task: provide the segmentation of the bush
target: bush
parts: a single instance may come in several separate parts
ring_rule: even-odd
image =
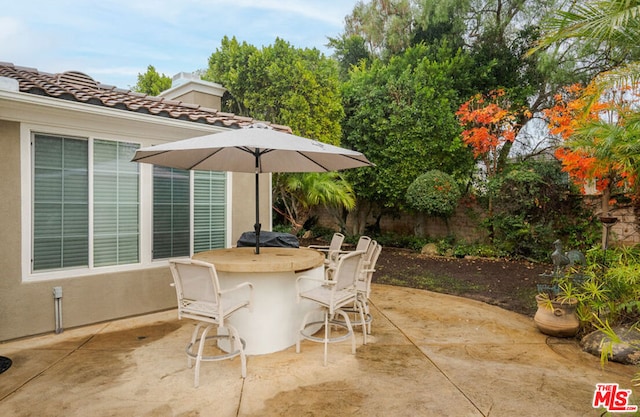
[[[547,261],[553,249],[553,243],[557,238],[567,242],[568,247],[585,250],[597,242],[598,230],[595,218],[584,206],[572,187],[557,161],[537,161],[513,164],[509,170],[494,179],[489,185],[489,192],[493,197],[493,216],[485,221],[485,225],[492,236],[496,248],[517,257],[523,257]]]
[[[606,256],[606,265],[600,262],[604,262],[602,249],[592,250],[587,253],[588,267],[585,272],[587,279],[579,289],[580,306],[578,311],[586,331],[592,330],[604,323],[611,325],[628,325],[640,321],[640,247],[631,248],[616,248],[608,250]]]
[[[406,201],[409,206],[416,210],[433,216],[447,218],[453,214],[458,204],[461,194],[458,186],[453,177],[439,170],[431,170],[417,178],[408,188],[406,194]]]
[[[335,230],[324,226],[314,225],[310,230],[312,237],[324,240],[328,242],[332,240],[333,234],[337,231]],[[304,234],[304,228],[301,232]]]
[[[429,240],[411,235],[386,234],[377,236],[371,238],[375,239],[380,245],[384,246],[410,249],[416,251],[421,251],[421,250],[425,244],[429,243]]]

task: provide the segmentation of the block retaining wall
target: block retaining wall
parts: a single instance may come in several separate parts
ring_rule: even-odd
[[[459,240],[471,243],[482,241],[487,238],[486,231],[479,226],[483,210],[476,206],[461,205],[447,222],[441,219],[418,214],[400,213],[395,216],[384,216],[380,223],[381,230],[385,233],[395,233],[403,235],[414,235],[428,237],[437,239],[452,236]],[[609,238],[609,244],[630,246],[640,244],[640,236],[638,219],[632,207],[614,208],[610,214],[618,218],[618,222],[611,227]],[[337,229],[335,219],[325,209],[316,209],[313,214],[318,216],[320,225],[328,228]],[[593,209],[594,215],[599,216],[599,199],[595,197],[585,197],[585,203]],[[347,226],[350,231],[353,227],[353,220],[350,215],[347,221]],[[366,224],[375,224],[375,217],[366,218]]]

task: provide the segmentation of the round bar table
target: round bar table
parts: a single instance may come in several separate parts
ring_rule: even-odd
[[[252,311],[242,309],[236,312],[227,319],[238,331],[240,335],[246,342],[245,352],[249,355],[267,354],[283,350],[295,344],[298,337],[301,320],[306,312],[318,307],[305,299],[297,302],[296,280],[298,276],[305,275],[320,279],[324,279],[324,253],[308,248],[283,248],[261,247],[260,254],[255,254],[255,247],[241,247],[239,248],[216,249],[195,254],[192,258],[215,265],[222,289],[229,288],[246,281],[250,282],[254,285]],[[303,279],[301,289],[306,290],[321,284]]]

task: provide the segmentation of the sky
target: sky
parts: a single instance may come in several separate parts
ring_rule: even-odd
[[[218,49],[223,36],[235,37],[259,48],[273,44],[278,37],[299,48],[316,48],[328,56],[332,53],[326,46],[329,37],[336,37],[344,31],[344,20],[359,0],[81,0],[13,0],[3,2],[0,12],[0,61],[20,66],[36,68],[42,72],[57,73],[71,70],[86,73],[99,82],[127,89],[137,83],[137,76],[146,72],[149,65],[153,65],[158,72],[171,77],[180,72],[190,72],[207,68],[209,56]]]

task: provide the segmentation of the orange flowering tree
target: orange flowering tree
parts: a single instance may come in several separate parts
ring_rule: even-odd
[[[460,123],[464,128],[462,138],[465,144],[471,147],[475,158],[483,163],[487,178],[495,176],[500,170],[502,160],[507,156],[501,156],[509,150],[521,126],[518,120],[523,116],[530,118],[530,114],[526,112],[517,112],[511,109],[511,102],[506,96],[504,90],[498,89],[485,95],[477,94],[461,105],[456,113]]]
[[[562,139],[562,143],[557,149],[555,154],[562,164],[563,169],[584,192],[586,186],[593,185],[602,195],[602,215],[608,214],[611,201],[612,190],[634,190],[638,173],[636,157],[637,153],[638,131],[632,124],[637,118],[638,93],[629,87],[612,89],[602,93],[596,91],[593,84],[586,87],[577,84],[567,87],[554,97],[554,106],[544,111],[551,134]]]
[[[461,105],[456,113],[460,123],[464,128],[462,135],[463,142],[473,150],[474,158],[484,165],[487,180],[491,180],[500,172],[512,145],[522,125],[519,120],[528,119],[532,116],[528,110],[515,111],[504,90],[498,89],[485,94],[477,94]],[[493,217],[493,196],[488,194],[488,211],[489,217]],[[490,225],[490,235],[493,236],[493,229]]]

